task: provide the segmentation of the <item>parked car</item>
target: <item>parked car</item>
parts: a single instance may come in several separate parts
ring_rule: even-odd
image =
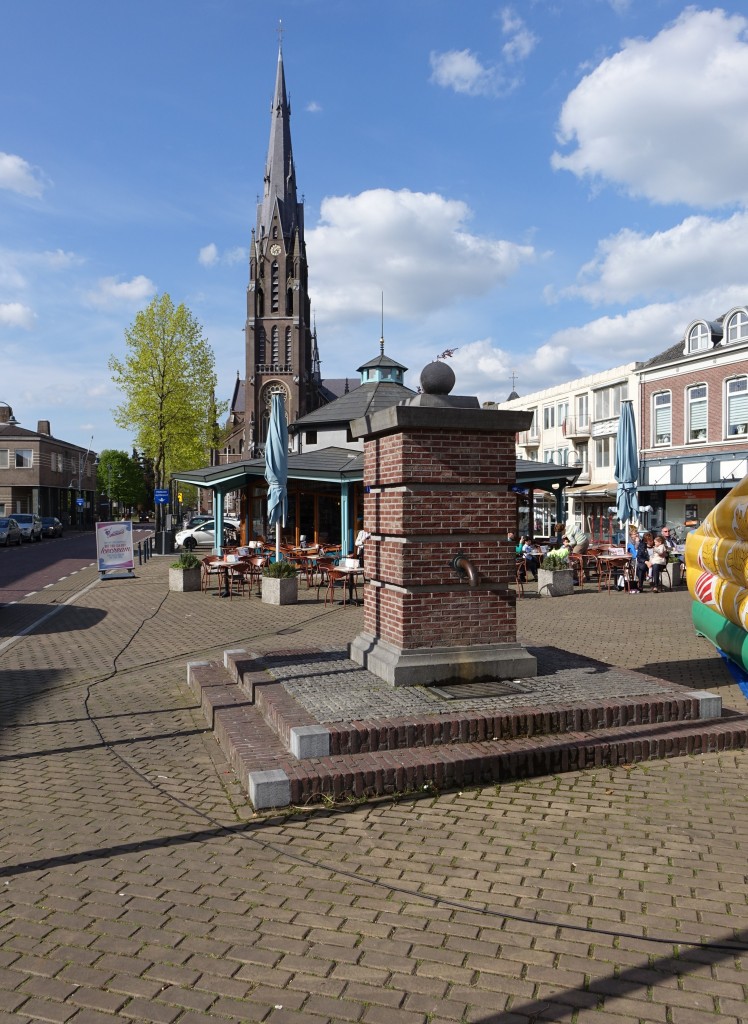
[[[63,524],[57,517],[42,517],[42,532],[44,537],[61,537],[63,534]]]
[[[0,544],[7,547],[10,544],[20,545],[22,541],[22,537],[20,528],[14,518],[5,517],[0,519]]]
[[[199,514],[201,515],[196,515],[189,518],[183,523],[183,529],[192,529],[213,520],[213,516],[206,514]]]
[[[181,530],[176,533],[175,538],[176,547],[192,550],[199,546],[208,546],[212,548],[215,543],[215,524],[212,518],[194,527]],[[238,540],[238,533],[240,525],[239,520],[231,518],[224,518],[224,543],[230,543]]]
[[[25,513],[15,513],[12,518],[14,518],[20,528],[23,540],[31,542],[42,540],[43,532],[41,517],[37,514]]]

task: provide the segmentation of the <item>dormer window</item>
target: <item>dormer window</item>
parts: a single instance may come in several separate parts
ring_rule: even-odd
[[[687,342],[687,352],[693,352],[703,350],[708,347],[709,337],[709,330],[704,322],[695,324],[689,332]]]
[[[745,309],[740,309],[730,315],[727,321],[726,336],[726,340],[728,344],[748,340],[748,314]]]

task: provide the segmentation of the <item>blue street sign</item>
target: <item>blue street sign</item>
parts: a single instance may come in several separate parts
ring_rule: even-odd
[[[80,497],[76,499],[76,505],[80,507],[84,506],[85,504],[85,499],[81,497]]]
[[[154,494],[154,500],[156,504],[167,504],[169,500],[169,493],[168,489],[155,489]]]

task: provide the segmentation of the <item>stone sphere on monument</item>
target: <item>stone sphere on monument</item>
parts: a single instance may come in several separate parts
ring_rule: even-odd
[[[435,360],[424,367],[420,375],[420,384],[424,393],[435,395],[447,395],[452,391],[456,380],[454,372],[448,364],[440,360]]]

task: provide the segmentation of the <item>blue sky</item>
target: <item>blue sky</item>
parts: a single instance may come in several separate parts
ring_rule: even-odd
[[[134,0],[119,4],[90,0],[30,0],[3,4],[0,61],[0,395],[25,427],[49,418],[54,434],[85,446],[131,448],[132,438],[112,425],[111,410],[119,399],[106,366],[110,354],[124,354],[124,331],[155,293],[189,305],[215,352],[221,394],[228,398],[238,369],[244,371],[243,332],[248,247],[267,150],[280,18],[284,25],[283,48],[298,186],[305,199],[310,288],[325,376],[344,377],[377,353],[383,292],[386,351],[412,369],[407,380],[414,387],[422,365],[447,348],[453,348],[458,393],[505,399],[515,372],[519,394],[634,359],[646,359],[677,341],[692,318],[714,318],[748,299],[748,12],[743,2],[689,6],[669,0],[377,0]]]

